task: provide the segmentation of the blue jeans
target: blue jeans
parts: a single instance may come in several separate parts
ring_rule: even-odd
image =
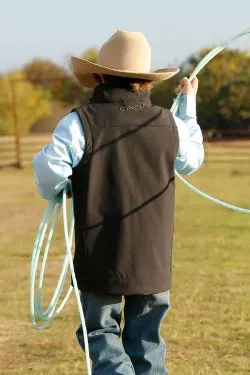
[[[124,317],[124,328],[122,333],[120,325],[122,314],[122,296],[118,295],[99,295],[92,293],[81,293],[81,299],[87,327],[90,355],[92,362],[92,367],[93,375],[167,375],[168,373],[165,363],[166,353],[166,345],[160,334],[160,330],[161,324],[169,309],[170,303],[170,293],[167,291],[161,293],[150,295],[141,295],[125,296]],[[84,344],[82,326],[80,326],[76,333],[79,343],[84,351]]]

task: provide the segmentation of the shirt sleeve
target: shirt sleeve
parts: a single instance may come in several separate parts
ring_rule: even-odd
[[[72,112],[61,120],[58,124],[52,135],[51,143],[43,148],[33,159],[33,163],[35,175],[35,180],[37,185],[38,191],[43,198],[49,200],[58,195],[60,191],[66,187],[69,182],[69,178],[72,174],[72,169],[79,163],[83,156],[85,148],[85,141],[84,132],[78,115],[74,112]]]
[[[196,111],[196,100],[195,96],[187,95],[182,96],[180,105],[176,114],[174,118],[178,131],[179,137],[179,148],[177,156],[175,162],[175,168],[180,174],[188,175],[194,172],[199,169],[203,162],[204,158],[203,136],[200,127],[197,122]]]

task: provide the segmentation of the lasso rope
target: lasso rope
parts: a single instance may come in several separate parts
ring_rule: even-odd
[[[231,39],[222,43],[221,45],[216,47],[212,50],[202,59],[193,72],[188,80],[191,81],[211,60],[223,50],[231,45],[233,42],[241,37],[250,33],[250,28],[248,28]],[[203,197],[215,203],[230,209],[240,212],[250,214],[250,209],[247,209],[235,206],[210,196],[207,194],[201,191],[195,187],[187,181],[176,171],[175,172],[176,176],[188,187],[193,191]],[[170,110],[174,115],[178,108],[182,94],[180,93],[176,98]]]
[[[39,330],[45,329],[50,321],[57,317],[65,305],[69,298],[73,288],[71,285],[59,306],[57,305],[62,294],[68,270],[70,269],[73,284],[78,307],[83,331],[87,368],[88,375],[92,375],[91,366],[86,325],[75,274],[74,270],[72,252],[72,246],[74,227],[74,223],[73,202],[71,202],[71,218],[70,229],[68,229],[68,225],[66,197],[66,188],[59,197],[57,197],[51,200],[44,213],[36,235],[32,256],[30,268],[30,314],[32,323],[35,328]],[[63,220],[66,251],[64,261],[55,291],[46,310],[42,310],[42,291],[45,268],[51,241],[61,208],[63,209]],[[249,28],[214,49],[203,58],[189,78],[190,82],[205,66],[205,65],[224,49],[228,47],[231,43],[241,37],[250,33],[250,28]],[[250,209],[241,208],[222,201],[212,197],[194,187],[188,182],[176,171],[175,173],[180,180],[193,191],[205,198],[215,203],[239,212],[250,214]],[[47,237],[41,266],[39,279],[36,294],[36,275],[40,256],[44,240],[49,227],[49,231]],[[175,100],[171,109],[171,113],[175,114],[180,103],[181,92]],[[37,318],[42,322],[39,325]],[[51,225],[49,226],[51,220]]]

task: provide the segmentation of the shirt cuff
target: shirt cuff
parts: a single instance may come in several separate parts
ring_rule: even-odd
[[[179,107],[178,112],[178,116],[182,117],[183,116],[187,116],[191,118],[195,118],[196,120],[196,96],[194,95],[183,95],[181,98]]]

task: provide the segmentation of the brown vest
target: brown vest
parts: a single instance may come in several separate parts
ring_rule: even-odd
[[[105,85],[100,85],[95,89],[91,103],[75,109],[81,120],[86,142],[84,155],[77,167],[73,169],[72,181],[75,221],[75,251],[74,264],[78,285],[81,290],[88,292],[129,295],[134,294],[153,294],[169,289],[171,284],[172,241],[173,237],[175,185],[174,163],[179,147],[178,132],[172,116],[168,110],[152,105],[148,93],[136,93],[123,89],[115,88]]]

